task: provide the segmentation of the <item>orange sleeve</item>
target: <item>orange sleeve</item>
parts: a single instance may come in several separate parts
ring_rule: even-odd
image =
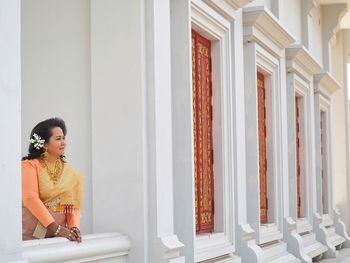
[[[39,194],[37,172],[34,162],[30,160],[28,161],[22,161],[22,198],[23,206],[27,208],[38,220],[44,227],[46,227],[55,221],[53,217],[40,199]]]
[[[71,214],[67,214],[67,219],[68,227],[70,228],[75,227],[80,228],[80,211],[79,209],[75,209],[75,213]]]

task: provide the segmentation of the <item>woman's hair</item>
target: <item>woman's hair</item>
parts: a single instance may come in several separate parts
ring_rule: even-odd
[[[64,136],[67,132],[65,123],[62,119],[58,118],[50,118],[39,123],[35,126],[31,132],[30,137],[32,139],[34,134],[36,134],[41,137],[41,140],[44,140],[44,143],[48,143],[49,140],[52,135],[52,129],[58,127],[62,129]],[[29,152],[27,156],[23,157],[22,160],[29,160],[37,158],[40,158],[41,156],[44,152],[44,147],[40,147],[38,150],[33,143],[29,144],[28,152]],[[66,158],[62,154],[61,159],[63,160]]]

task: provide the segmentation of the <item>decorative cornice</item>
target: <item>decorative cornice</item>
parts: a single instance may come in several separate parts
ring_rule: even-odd
[[[302,2],[301,0],[304,9],[308,15],[309,13],[310,15],[310,13],[314,7],[315,9],[319,4],[320,0],[303,0]]]
[[[295,71],[297,70],[295,66],[296,65],[300,67],[310,75],[313,75],[318,73],[321,71],[322,67],[308,51],[303,45],[294,45],[291,47],[286,49],[287,71],[292,72],[290,71]]]
[[[336,34],[340,27],[340,22],[343,17],[346,13],[348,9],[348,5],[344,3],[340,4],[321,5],[322,9],[322,30],[323,52],[323,62],[325,70],[331,71],[331,58],[329,46],[331,40]]]
[[[255,0],[223,0],[226,2],[230,5],[237,10],[237,9],[241,8],[250,2],[252,2]]]
[[[257,42],[263,45],[269,49],[273,49],[274,47],[269,46],[269,43],[265,42],[264,38],[272,42],[278,48],[282,50],[283,49],[290,46],[295,40],[291,34],[285,29],[273,15],[273,14],[262,6],[257,7],[251,7],[243,9],[243,15],[244,37],[245,42]]]
[[[330,96],[337,90],[341,88],[341,86],[337,81],[337,80],[330,75],[329,72],[326,71],[319,74],[314,75],[314,89],[315,93],[320,93],[326,96]]]
[[[332,38],[334,34],[336,34],[340,27],[340,23],[342,19],[347,12],[349,8],[347,4],[346,3],[342,3],[340,4],[336,4],[322,5],[322,16],[323,20],[322,22],[324,26],[323,27],[323,34],[324,34],[327,41],[328,41]]]
[[[227,19],[231,21],[236,19],[235,18],[235,11],[242,7],[248,3],[254,1],[252,0],[204,0],[207,4],[217,11]]]

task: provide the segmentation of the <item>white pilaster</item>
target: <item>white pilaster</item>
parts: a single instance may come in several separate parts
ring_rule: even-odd
[[[147,122],[146,127],[147,139],[147,160],[149,215],[148,219],[149,231],[149,241],[151,245],[150,252],[150,262],[185,262],[184,257],[180,257],[179,249],[184,246],[178,239],[174,232],[174,213],[173,190],[173,157],[172,102],[171,63],[170,34],[170,0],[150,0],[146,2],[146,58],[147,64],[146,71],[147,87],[145,95],[146,116]]]
[[[301,20],[302,30],[301,28],[302,34],[302,44],[307,48],[309,48],[310,44],[310,27],[308,19],[310,13],[312,9],[316,7],[318,4],[319,0],[304,0],[302,1],[301,2]]]
[[[313,158],[314,154],[313,117],[314,112],[313,103],[314,94],[313,85],[313,75],[320,72],[321,67],[304,47],[300,45],[296,45],[286,49],[287,69],[287,92],[288,128],[288,155],[289,161],[288,178],[285,182],[289,197],[289,213],[294,223],[290,223],[292,220],[285,219],[285,224],[284,231],[289,250],[304,262],[311,263],[313,258],[320,257],[328,249],[315,239],[315,235],[312,231],[313,215],[316,208],[313,204],[317,197],[315,193],[315,172]],[[299,122],[300,130],[299,134],[300,146],[299,151],[301,157],[300,170],[300,186],[301,190],[300,197],[302,205],[302,214],[299,218],[297,211],[298,204],[297,197],[297,181],[296,138],[295,97],[299,96]]]
[[[145,12],[143,1],[91,0],[90,10],[91,14],[91,62],[92,146],[93,224],[93,233],[110,232],[121,232],[130,237],[132,249],[128,257],[128,262],[149,262],[149,252],[152,245],[148,241],[149,226],[148,221],[148,187],[147,168],[147,158],[146,148],[147,144],[145,111],[146,105],[145,92],[146,88],[145,73],[145,61],[144,16]]]
[[[21,231],[22,227],[21,204],[21,171],[20,167],[21,153],[21,59],[20,54],[21,50],[20,39],[20,17],[21,9],[20,0],[1,0],[0,3],[0,99],[0,117],[1,121],[0,136],[0,162],[1,172],[0,176],[1,180],[0,189],[1,196],[0,201],[1,212],[0,229],[0,262],[22,262],[21,257],[22,240]]]
[[[194,202],[195,198],[194,191],[194,173],[192,161],[193,159],[193,136],[192,125],[193,121],[192,102],[192,68],[191,45],[191,24],[190,1],[186,0],[171,0],[170,4],[171,14],[171,48],[172,88],[172,116],[173,152],[174,208],[174,220],[175,232],[181,241],[185,246],[182,250],[187,262],[194,262],[195,225],[195,213]]]

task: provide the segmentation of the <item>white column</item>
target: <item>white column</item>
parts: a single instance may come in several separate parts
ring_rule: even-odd
[[[246,182],[246,176],[245,178],[246,169],[245,128],[245,109],[244,98],[245,100],[244,88],[237,88],[240,87],[244,87],[244,67],[240,67],[244,62],[243,51],[243,39],[242,10],[238,10],[236,13],[236,20],[232,24],[234,29],[233,32],[233,36],[231,40],[232,46],[232,61],[234,61],[232,69],[233,81],[233,96],[234,128],[233,128],[235,144],[235,155],[236,163],[234,175],[236,175],[235,190],[235,196],[236,208],[239,213],[235,213],[236,219],[236,225],[247,223],[247,205]]]
[[[150,262],[185,262],[184,259],[179,257],[179,250],[183,245],[174,234],[174,214],[173,185],[173,165],[172,124],[172,108],[171,61],[170,36],[170,0],[150,0],[146,2],[146,56],[147,66],[145,67],[147,80],[146,91],[146,108],[147,146],[147,168],[148,180],[149,222]]]
[[[170,48],[170,18],[169,1],[159,0],[135,1],[91,0],[91,58],[92,90],[92,138],[94,231],[119,231],[129,235],[131,242],[131,247],[128,262],[142,262],[147,263],[160,262],[184,262],[184,258],[179,256],[179,249],[183,246],[174,234],[173,204],[172,123]]]
[[[193,155],[193,136],[192,125],[193,121],[192,102],[192,85],[191,40],[191,32],[190,1],[186,0],[171,0],[171,45],[172,88],[172,105],[173,151],[174,192],[174,220],[175,230],[181,240],[186,246],[181,250],[184,254],[187,262],[194,262],[195,224],[194,196]]]
[[[144,67],[144,39],[143,0],[130,1],[100,0],[91,0],[91,66],[92,142],[93,232],[96,233],[117,231],[129,235],[132,248],[128,257],[128,262],[148,262],[149,245],[147,241],[148,228],[147,217],[147,186],[148,182],[144,149],[145,145],[144,122],[144,92],[145,88]]]
[[[21,262],[22,239],[21,234],[21,172],[20,168],[21,150],[21,78],[20,43],[20,0],[0,0],[0,101],[0,117],[1,121],[0,130],[0,166],[1,170],[0,175],[1,182],[0,187],[1,196],[0,201],[1,216],[0,223],[0,262]]]

